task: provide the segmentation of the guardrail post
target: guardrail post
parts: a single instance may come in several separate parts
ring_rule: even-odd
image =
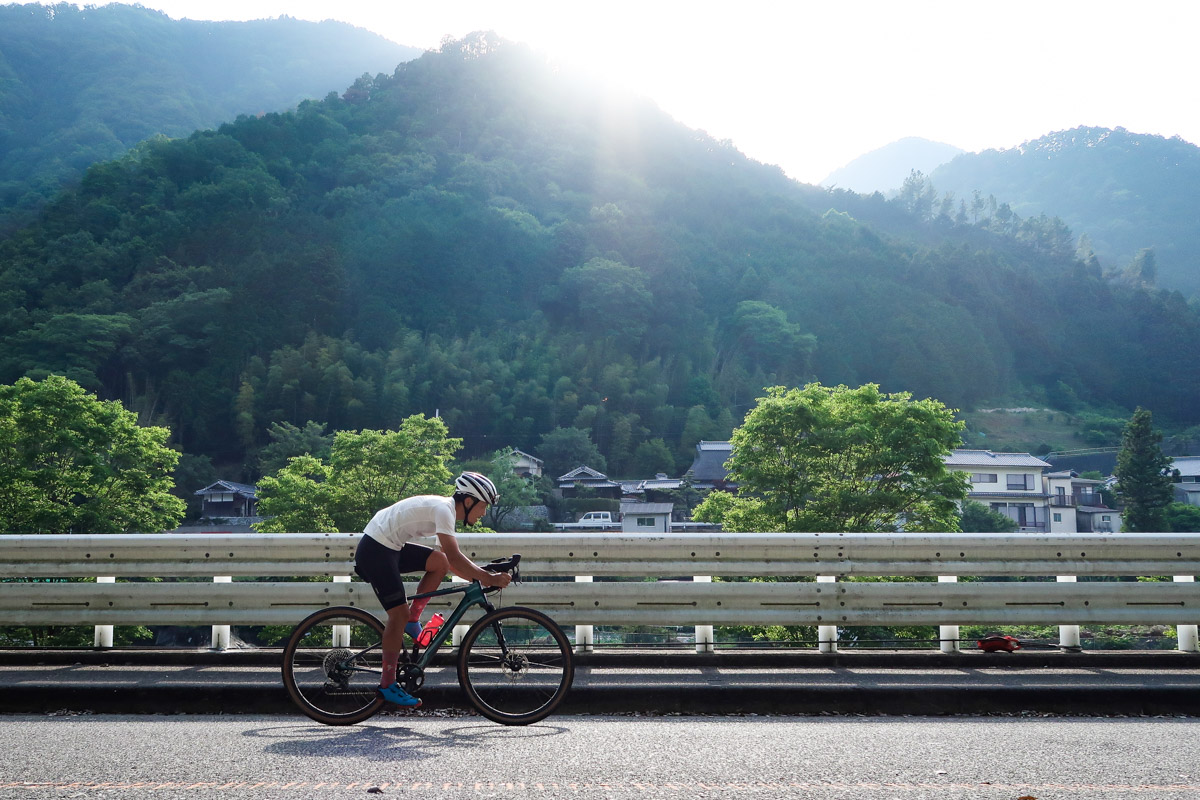
[[[336,625],[332,627],[332,647],[349,647],[351,642],[351,630],[349,625]],[[347,575],[336,575],[331,578],[334,583],[350,583],[351,577]]]
[[[210,649],[219,651],[223,651],[229,648],[231,640],[231,629],[229,625],[211,625]],[[213,583],[232,583],[232,576],[214,576]]]
[[[576,652],[592,652],[594,649],[594,630],[592,625],[576,625]],[[593,576],[575,576],[575,582],[580,583],[589,583],[593,582]]]
[[[112,625],[97,625],[94,629],[94,647],[99,648],[112,648],[114,645],[114,629]],[[115,583],[115,576],[109,577],[96,577],[97,583]]]
[[[960,637],[960,627],[957,625],[944,625],[939,627],[939,643],[941,652],[946,653],[956,653],[961,652]],[[938,583],[957,583],[957,576],[938,576]]]
[[[713,653],[715,648],[714,639],[714,626],[710,625],[697,625],[695,628],[695,644],[697,653]],[[712,576],[694,576],[694,582],[701,582],[712,583]]]
[[[1177,647],[1179,651],[1188,652],[1197,652],[1200,648],[1198,645],[1198,626],[1194,624],[1190,625],[1177,625]],[[1194,583],[1195,579],[1194,576],[1183,576],[1177,575],[1173,577],[1173,582]]]
[[[827,625],[818,625],[819,652],[824,653],[837,653],[838,629],[836,625],[831,626]],[[836,583],[836,576],[816,576],[817,583]]]
[[[1059,647],[1064,650],[1071,651],[1077,651],[1081,650],[1080,637],[1080,625],[1059,625],[1060,637]],[[1061,583],[1076,583],[1076,576],[1060,576],[1055,579]]]

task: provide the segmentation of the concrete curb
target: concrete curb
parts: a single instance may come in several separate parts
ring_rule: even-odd
[[[1051,668],[1200,669],[1200,654],[1175,651],[1092,651],[1066,652],[1055,649],[1033,649],[1014,652],[985,653],[976,649],[953,654],[930,651],[875,650],[826,654],[815,650],[731,649],[703,655],[690,650],[612,649],[575,654],[578,666],[663,669],[699,667],[780,668],[860,667],[905,669],[976,668],[995,666],[1036,669]],[[169,648],[107,649],[0,649],[0,666],[43,665],[104,665],[111,664],[185,666],[278,666],[281,660],[281,649],[214,650]],[[438,658],[438,663],[453,663],[452,652]]]
[[[1051,652],[986,653],[874,652],[823,654],[810,651],[735,651],[704,655],[686,651],[641,651],[599,651],[578,656],[576,682],[561,712],[568,714],[778,714],[947,715],[953,714],[1200,715],[1200,654],[1169,652]],[[283,689],[278,670],[280,651],[137,650],[0,651],[0,713],[80,712],[149,714],[206,713],[262,713],[301,716]],[[423,687],[425,710],[469,708],[450,667]],[[912,674],[880,680],[881,672],[908,671]],[[984,670],[975,676],[963,677],[962,670]],[[1020,673],[1030,671],[1028,685]],[[1096,673],[1113,669],[1112,677]]]

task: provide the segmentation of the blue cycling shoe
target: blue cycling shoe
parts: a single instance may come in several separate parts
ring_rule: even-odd
[[[386,687],[379,687],[377,691],[387,701],[403,707],[418,708],[422,705],[422,701],[418,698],[412,696],[403,689],[398,682],[396,682]]]
[[[411,621],[405,625],[405,633],[415,641],[422,630],[422,627],[419,622]]]

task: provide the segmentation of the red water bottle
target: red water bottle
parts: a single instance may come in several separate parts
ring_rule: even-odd
[[[417,638],[417,643],[423,647],[428,647],[433,640],[445,620],[440,613],[434,613],[431,617],[429,621],[425,624]]]

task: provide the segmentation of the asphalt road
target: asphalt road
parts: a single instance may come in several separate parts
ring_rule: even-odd
[[[271,716],[0,715],[0,797],[211,797],[286,798],[394,796],[438,798],[514,797],[551,798],[1005,798],[1200,798],[1200,718],[665,716],[560,716],[528,728],[508,728],[455,712],[422,712],[382,716],[352,728],[328,728],[300,719]]]

